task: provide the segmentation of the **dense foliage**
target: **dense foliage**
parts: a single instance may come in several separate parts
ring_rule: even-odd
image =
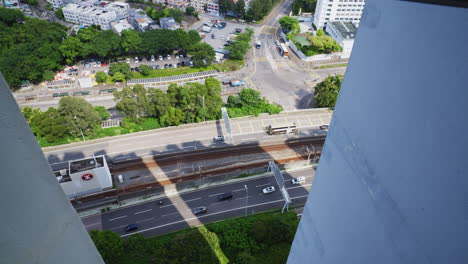
[[[270,104],[266,98],[262,98],[260,93],[256,90],[252,89],[242,89],[238,96],[229,96],[228,98],[227,107],[229,115],[231,118],[249,115],[254,115],[256,116],[262,113],[276,114],[282,111],[283,109],[280,105],[274,104]]]
[[[300,31],[299,22],[298,20],[292,17],[287,16],[283,16],[278,21],[281,26],[285,32],[288,32],[297,33]]]
[[[175,18],[174,19],[177,23],[181,23],[184,17],[184,13],[178,8],[169,8],[167,7],[159,9],[154,9],[150,7],[147,7],[145,11],[147,15],[157,22],[160,18],[171,17]]]
[[[173,31],[161,29],[142,32],[131,30],[124,30],[120,36],[110,30],[100,31],[93,27],[87,27],[67,36],[66,28],[59,24],[37,19],[25,17],[19,10],[0,8],[0,70],[12,88],[16,88],[21,85],[22,81],[28,80],[34,83],[53,79],[54,72],[62,68],[63,64],[73,64],[79,61],[91,58],[103,60],[129,55],[166,55],[175,52],[188,53],[199,53],[207,61],[211,58],[211,53],[207,51],[206,47],[198,45],[201,39],[199,35],[195,30],[185,31],[181,29]],[[112,76],[115,81],[122,81],[129,78],[127,74],[123,73],[116,76]],[[197,47],[201,49],[200,53]]]
[[[61,68],[62,60],[62,55],[59,50],[62,39],[66,36],[65,27],[59,24],[33,18],[25,17],[19,10],[13,9],[0,8],[0,70],[9,84],[13,87],[19,86],[23,80],[29,80],[33,82],[39,82],[45,79],[50,79],[50,73]]]
[[[337,75],[335,76],[330,76],[326,78],[326,79],[315,86],[315,93],[314,100],[317,107],[329,107],[334,108],[336,103],[337,97],[339,93],[343,78],[343,75]]]
[[[317,32],[317,35],[309,37],[310,45],[301,45],[300,43],[296,42],[295,43],[298,48],[307,56],[311,56],[319,54],[328,54],[334,52],[341,52],[343,49],[332,37],[324,35],[322,35],[323,30],[321,33]]]
[[[220,13],[225,15],[227,13],[235,14],[236,16],[249,21],[259,21],[263,19],[270,12],[273,7],[279,0],[251,0],[249,6],[247,10],[245,10],[245,0],[239,0],[235,3],[231,0],[220,0],[219,5]]]
[[[202,264],[211,263],[225,264],[229,263],[246,264],[281,264],[286,262],[298,223],[298,220],[295,213],[265,213],[242,218],[233,219],[189,229],[166,235],[146,239],[140,234],[131,235],[126,241],[118,239],[118,235],[111,236],[108,231],[90,231],[91,236],[101,254],[108,264],[131,263],[159,263],[163,264],[182,263]],[[102,241],[104,237],[108,237],[109,241]],[[123,242],[123,251],[121,246]]]
[[[317,0],[294,0],[293,3],[292,7],[292,11],[294,15],[298,15],[300,11],[301,13],[308,12],[315,12],[315,11]]]
[[[93,108],[92,105],[81,98],[71,97],[63,97],[60,101],[57,109],[52,107],[43,113],[39,108],[33,109],[27,106],[23,108],[22,111],[33,132],[36,136],[39,142],[45,141],[49,143],[59,141],[69,137],[79,137],[93,135],[96,130],[100,128],[100,122],[104,117],[108,117],[109,115],[105,109],[99,108]]]
[[[231,41],[231,45],[226,48],[226,49],[230,51],[229,55],[231,59],[242,60],[243,60],[245,55],[250,47],[249,44],[251,40],[251,38],[253,34],[253,30],[250,28],[246,28],[246,30],[242,33],[238,34],[235,40]]]
[[[178,86],[174,84],[170,85],[167,92],[154,88],[146,89],[138,84],[133,87],[127,87],[122,90],[114,93],[117,103],[116,108],[129,122],[138,123],[148,117],[158,118],[161,126],[174,126],[186,123],[199,122],[204,120],[212,120],[220,118],[221,114],[220,108],[223,104],[220,95],[221,89],[219,81],[213,78],[209,78],[205,80],[205,84],[195,83],[189,83],[183,86]]]

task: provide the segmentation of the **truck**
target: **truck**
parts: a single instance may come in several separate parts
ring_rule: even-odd
[[[243,80],[232,80],[231,79],[230,84],[232,87],[245,85],[245,81]]]

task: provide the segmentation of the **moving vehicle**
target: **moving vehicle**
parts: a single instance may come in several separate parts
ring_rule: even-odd
[[[138,225],[136,224],[130,224],[126,226],[124,230],[126,232],[130,232],[138,229]]]
[[[224,136],[216,136],[212,139],[215,141],[224,141],[225,137],[224,139]]]
[[[204,206],[200,206],[202,207],[197,207],[192,209],[192,213],[195,215],[199,215],[202,214],[207,213],[207,208]]]
[[[230,84],[232,87],[238,86],[245,85],[245,81],[243,80],[232,80],[231,79]]]
[[[218,200],[220,201],[229,200],[227,199],[232,199],[233,197],[232,193],[231,192],[227,192],[222,194],[221,193],[218,197]]]
[[[262,190],[264,194],[274,193],[273,192],[275,191],[275,187],[273,186],[269,186],[267,187]]]
[[[280,44],[279,40],[275,40],[275,44],[279,47],[281,43]]]
[[[280,52],[283,57],[286,56],[288,56],[289,55],[288,50],[285,44],[284,43],[280,43],[279,50],[280,48]]]
[[[293,133],[297,134],[298,132],[298,130],[295,124],[294,123],[291,125],[275,126],[270,125],[267,130],[268,134],[271,135],[284,134]]]
[[[292,179],[292,183],[295,184],[300,184],[305,182],[305,178],[306,177],[302,176],[300,177],[299,177]]]
[[[259,39],[256,43],[256,48],[259,49],[261,48],[261,42]]]

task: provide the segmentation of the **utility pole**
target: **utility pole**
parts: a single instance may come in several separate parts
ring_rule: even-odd
[[[248,190],[247,185],[244,185],[246,192],[246,201],[245,212],[245,216],[247,216],[248,201]]]
[[[203,110],[203,116],[204,122],[206,122],[205,117],[206,116],[205,109],[205,98],[203,94],[202,96]]]

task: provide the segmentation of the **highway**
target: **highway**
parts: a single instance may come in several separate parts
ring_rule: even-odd
[[[124,237],[137,232],[147,236],[153,236],[175,231],[188,227],[221,220],[269,210],[282,208],[284,201],[273,176],[254,179],[246,179],[242,181],[199,190],[174,196],[167,197],[156,201],[145,202],[105,213],[81,218],[87,230],[110,230],[116,232]],[[287,189],[293,202],[290,206],[299,205],[305,203],[314,175],[314,169],[308,168],[302,170],[284,174]],[[191,209],[200,206],[206,206],[209,211],[205,214],[196,216],[192,214]],[[233,198],[226,201],[218,201],[217,196],[228,191],[233,192]],[[139,229],[130,233],[125,233],[124,228],[129,224],[138,223]],[[295,185],[291,183],[291,179],[301,176],[306,176],[306,183]],[[273,185],[278,190],[269,194],[263,194],[261,189]],[[157,203],[163,201],[162,206]]]
[[[52,147],[43,148],[45,156],[54,170],[66,167],[69,160],[105,154],[112,159],[122,160],[149,155],[165,154],[175,152],[220,146],[225,146],[227,142],[217,142],[213,140],[214,136],[221,135],[226,136],[224,121],[211,121],[209,122],[185,125],[177,127],[165,128],[96,140]],[[255,142],[262,143],[270,141],[286,140],[292,137],[302,137],[316,135],[322,135],[326,132],[320,130],[318,126],[330,123],[332,112],[327,109],[310,110],[285,113],[274,115],[264,115],[257,117],[231,119],[231,123],[233,138],[233,144],[251,143]],[[268,125],[279,125],[295,123],[299,130],[299,135],[288,134],[290,135],[270,136],[265,132]]]

